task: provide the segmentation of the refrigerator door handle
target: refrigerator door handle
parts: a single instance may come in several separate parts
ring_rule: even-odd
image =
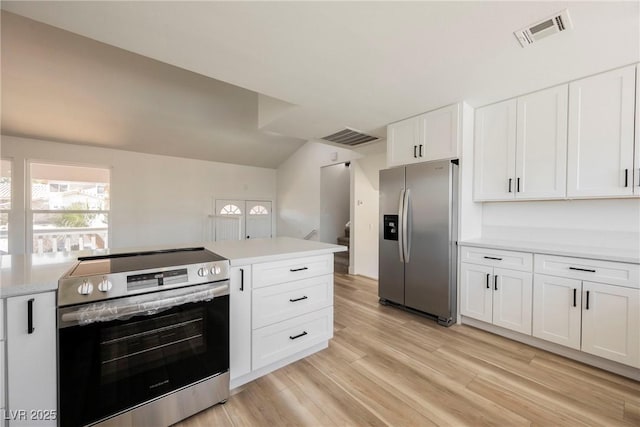
[[[404,207],[405,189],[403,188],[400,194],[398,212],[398,225],[397,223],[398,231],[398,245],[400,262],[405,263],[404,257],[403,246],[403,233],[404,227],[402,223],[402,219],[404,214]]]
[[[403,236],[402,240],[404,257],[404,262],[407,263],[410,261],[410,256],[409,237],[410,233],[408,229],[408,217],[410,197],[410,189],[406,189],[404,193],[402,224],[402,230]]]

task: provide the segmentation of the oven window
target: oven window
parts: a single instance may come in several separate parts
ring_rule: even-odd
[[[100,381],[104,384],[125,379],[130,376],[137,375],[141,372],[160,368],[165,365],[196,355],[204,353],[206,349],[205,312],[203,308],[195,308],[184,312],[180,312],[105,328],[100,331]]]
[[[129,319],[69,327],[59,329],[59,375],[60,425],[67,427],[82,426],[94,423],[138,405],[212,376],[229,371],[229,295],[204,302],[186,304],[161,312],[145,316],[136,316]]]

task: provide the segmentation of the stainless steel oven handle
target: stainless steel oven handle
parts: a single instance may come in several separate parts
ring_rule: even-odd
[[[157,293],[127,298],[120,300],[87,304],[71,310],[66,309],[60,316],[60,328],[77,325],[86,325],[98,322],[104,322],[116,320],[125,320],[137,315],[151,315],[184,304],[205,301],[221,296],[229,294],[229,283],[212,287],[183,288],[162,293],[162,298],[158,299]]]

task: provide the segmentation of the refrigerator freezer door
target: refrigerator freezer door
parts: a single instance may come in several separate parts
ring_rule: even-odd
[[[402,251],[401,224],[402,212],[399,212],[405,183],[405,168],[396,168],[380,171],[380,178],[379,192],[380,196],[379,229],[379,298],[385,300],[399,304],[404,304],[404,264],[402,260]],[[399,220],[396,225],[398,234],[400,238],[396,240],[385,240],[384,235],[384,215],[397,215]]]
[[[432,163],[411,165],[406,168],[406,187],[410,194],[409,203],[405,205],[408,210],[408,248],[411,260],[405,265],[405,306],[443,318],[451,318],[450,269],[450,228],[452,197],[451,163],[447,161]]]

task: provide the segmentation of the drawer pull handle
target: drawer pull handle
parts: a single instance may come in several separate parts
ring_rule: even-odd
[[[293,340],[294,340],[303,336],[307,335],[307,333],[308,332],[304,331],[303,332],[297,335],[293,336],[289,336],[290,339]]]
[[[490,273],[487,273],[486,278],[486,288],[489,289],[490,289]]]
[[[293,299],[289,299],[290,302],[295,302],[307,299],[309,298],[307,296],[303,296],[298,298]]]
[[[627,169],[625,169],[625,184],[624,186],[625,188],[628,187],[628,174],[629,170]]]
[[[290,268],[290,272],[296,272],[301,271],[308,270],[308,267],[301,267],[303,268],[291,269]]]
[[[508,192],[511,193],[512,191],[512,178],[509,178],[508,181]]]
[[[573,290],[573,307],[576,307],[576,300],[577,290],[575,287]]]
[[[240,268],[239,271],[240,269],[241,280],[240,291],[244,291],[244,269]]]
[[[502,261],[502,258],[494,257],[484,256],[485,259],[495,260]]]
[[[569,267],[570,270],[573,270],[587,272],[595,273],[597,271],[594,269],[589,269],[574,267]]]
[[[32,334],[33,333],[35,329],[33,325],[33,310],[34,298],[32,298],[28,300],[28,311],[27,316],[28,326],[27,330],[28,334]]]

